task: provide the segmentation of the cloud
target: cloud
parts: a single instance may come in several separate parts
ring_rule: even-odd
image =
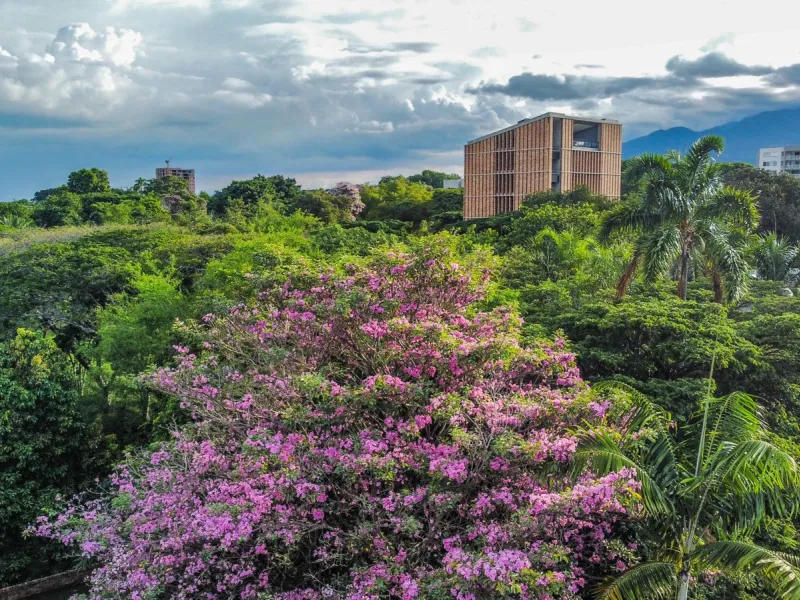
[[[125,12],[132,9],[143,8],[171,8],[208,9],[212,4],[212,0],[111,0],[113,3],[113,10],[116,12]]]
[[[576,75],[558,75],[536,74],[529,72],[510,77],[506,84],[484,84],[476,88],[469,88],[471,93],[505,94],[509,96],[526,98],[539,101],[560,101],[581,100],[593,98],[605,98],[627,93],[640,89],[661,89],[686,87],[687,83],[676,78],[660,77],[599,77]]]
[[[494,47],[488,46],[483,47],[479,48],[470,53],[470,56],[474,58],[497,58],[501,57],[506,56],[506,52],[501,48]]]
[[[439,44],[428,42],[397,42],[390,45],[391,49],[403,52],[426,53],[432,52]]]
[[[65,166],[107,166],[118,185],[129,185],[144,165],[148,176],[154,163],[169,155],[197,169],[201,189],[225,174],[264,171],[292,173],[335,172],[338,181],[349,171],[403,172],[409,165],[456,165],[464,141],[546,111],[586,113],[623,120],[627,136],[678,124],[702,127],[791,102],[800,84],[800,67],[778,63],[767,73],[773,57],[792,57],[797,39],[773,28],[774,14],[752,12],[746,16],[728,12],[716,31],[707,19],[717,11],[695,0],[679,0],[654,29],[631,7],[632,22],[622,21],[611,11],[595,11],[589,20],[574,19],[592,5],[557,3],[520,18],[479,0],[382,0],[348,0],[344,11],[329,0],[4,0],[0,39],[0,155],[12,148],[29,162],[27,185],[45,187],[63,182]],[[699,58],[697,45],[715,35]],[[13,184],[0,183],[0,201]],[[689,9],[698,17],[688,22],[681,16]],[[598,30],[611,42],[597,44]],[[50,146],[33,143],[47,135]],[[735,39],[720,30],[738,31]],[[90,24],[64,25],[90,19]],[[565,23],[570,43],[564,44]]]
[[[795,64],[783,67],[777,69],[767,78],[770,84],[776,86],[781,87],[797,85],[800,85],[800,64]]]
[[[384,133],[391,133],[394,129],[394,124],[391,122],[382,122],[372,120],[374,121],[360,122],[353,127],[345,129],[346,132],[377,134]]]
[[[229,77],[224,80],[222,85],[226,88],[232,90],[241,90],[251,88],[253,87],[252,83],[245,80],[234,77]]]
[[[98,119],[108,115],[138,87],[133,78],[133,66],[141,50],[143,38],[141,34],[129,29],[108,27],[99,33],[86,23],[61,27],[43,53],[28,53],[16,60],[12,70],[0,71],[0,99],[8,103],[43,113],[64,116],[93,116]],[[145,100],[149,94],[148,90],[140,90],[139,98]]]
[[[768,66],[746,65],[718,52],[711,52],[693,60],[686,59],[681,56],[672,56],[665,65],[667,75],[639,76],[601,76],[570,74],[558,75],[527,72],[512,76],[504,83],[486,83],[467,89],[472,94],[503,94],[511,97],[526,98],[537,101],[584,101],[611,99],[633,93],[670,92],[693,92],[698,97],[708,86],[701,80],[737,77],[766,77],[774,84],[782,83],[789,85],[800,83],[800,66],[777,69]],[[579,64],[574,67],[582,69],[603,67],[595,64]]]
[[[6,50],[1,46],[0,47],[0,58],[5,58],[10,59],[16,61],[18,57],[16,57]]]
[[[699,49],[703,52],[711,52],[717,50],[720,46],[727,45],[731,44],[735,38],[735,34],[731,32],[727,32],[713,38]]]
[[[229,90],[217,90],[213,95],[227,103],[241,106],[252,109],[262,107],[272,101],[272,96],[268,94],[244,92],[240,92]]]
[[[674,56],[666,63],[666,70],[678,77],[687,78],[713,78],[746,75],[766,75],[772,73],[773,69],[767,66],[751,66],[745,65],[719,52],[714,51],[706,54],[695,60],[687,60],[680,56]]]
[[[102,33],[96,33],[88,23],[81,23],[64,27],[58,30],[55,38],[48,48],[47,53],[55,58],[56,62],[72,61],[94,63],[101,63],[106,62],[118,67],[129,67],[135,62],[138,48],[142,45],[142,34],[129,29],[117,29],[108,26]]]

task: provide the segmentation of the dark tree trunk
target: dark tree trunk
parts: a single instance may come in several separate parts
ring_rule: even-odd
[[[616,298],[622,298],[626,293],[629,285],[635,275],[641,260],[641,253],[638,249],[634,254],[633,258],[618,282],[616,290]]]
[[[717,303],[722,304],[724,299],[724,285],[722,280],[718,271],[714,270],[712,273],[712,278],[714,297],[714,301]]]
[[[681,254],[680,268],[679,273],[678,290],[677,292],[679,297],[683,300],[687,300],[688,269],[689,267],[689,248],[688,244],[684,244]]]

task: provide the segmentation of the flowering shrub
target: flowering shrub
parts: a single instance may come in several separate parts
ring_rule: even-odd
[[[519,345],[519,319],[506,309],[476,314],[469,306],[479,298],[488,275],[453,263],[445,251],[431,249],[417,256],[390,255],[370,268],[351,268],[342,276],[326,275],[308,291],[285,287],[263,296],[257,307],[236,306],[226,317],[206,316],[200,353],[178,347],[178,367],[154,374],[155,385],[176,396],[195,418],[192,426],[175,434],[175,443],[118,469],[113,497],[72,507],[55,519],[40,518],[37,534],[57,538],[100,562],[92,577],[92,598],[266,598],[288,600],[403,598],[574,598],[585,583],[585,570],[625,569],[623,545],[609,540],[637,485],[627,471],[569,486],[563,470],[577,445],[568,428],[585,420],[598,424],[610,406],[591,401],[562,339],[547,346],[526,349]]]

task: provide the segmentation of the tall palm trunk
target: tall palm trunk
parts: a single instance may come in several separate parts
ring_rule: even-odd
[[[687,300],[688,273],[689,267],[689,247],[687,243],[684,243],[681,254],[679,274],[679,278],[677,294],[683,300]]]
[[[677,600],[687,600],[688,596],[689,584],[689,575],[688,571],[683,571],[681,574],[679,584],[678,591],[676,596]]]
[[[687,291],[689,271],[690,254],[692,247],[692,241],[688,223],[684,222],[681,227],[681,252],[678,287],[677,294],[683,300],[687,300]]]

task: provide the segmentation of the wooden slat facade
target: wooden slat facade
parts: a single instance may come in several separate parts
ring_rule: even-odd
[[[548,115],[465,145],[464,166],[464,219],[484,218],[518,209],[527,195],[551,189],[554,184],[553,162],[555,119],[560,119],[561,141],[554,146],[561,146],[561,158],[558,178],[561,191],[568,191],[580,186],[589,187],[593,192],[619,199],[621,187],[621,125],[614,123],[599,123],[599,144],[597,149],[573,147],[574,122],[581,120],[565,117]]]

